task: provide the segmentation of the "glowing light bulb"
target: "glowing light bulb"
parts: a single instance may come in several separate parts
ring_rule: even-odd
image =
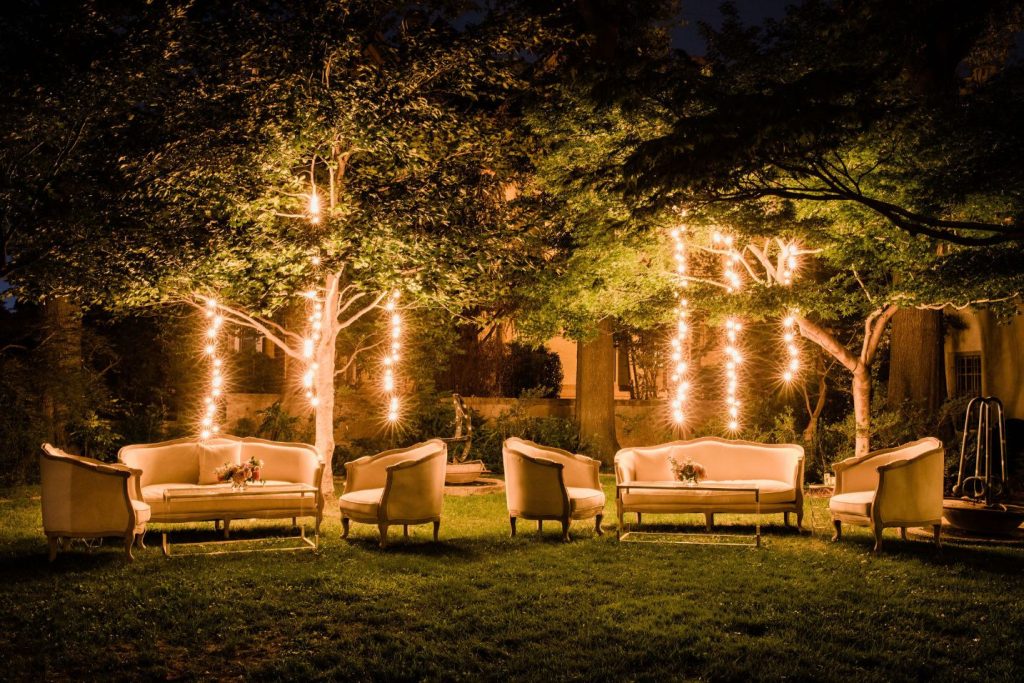
[[[319,223],[320,219],[320,202],[319,197],[314,186],[311,192],[309,202],[309,207],[310,221],[315,224]]]
[[[738,334],[743,324],[729,317],[725,322],[726,334],[726,341],[723,351],[725,357],[726,393],[725,400],[726,410],[729,417],[728,430],[733,432],[738,430],[740,401],[738,399],[739,384],[737,368],[742,364],[742,357],[737,346],[738,340]]]
[[[688,284],[688,254],[685,240],[686,234],[686,226],[678,226],[671,229],[669,233],[673,241],[677,293],[676,320],[674,334],[670,342],[672,350],[670,355],[674,370],[671,380],[674,385],[674,394],[675,398],[672,402],[671,419],[678,428],[684,424],[686,417],[688,365],[686,361],[689,353],[688,338],[689,331],[688,318],[688,298],[683,294]]]
[[[393,290],[385,303],[384,308],[388,313],[388,320],[390,329],[389,334],[391,339],[390,354],[386,354],[383,358],[384,371],[382,377],[382,389],[388,398],[387,421],[392,422],[398,421],[399,411],[399,399],[397,395],[397,385],[395,372],[399,357],[398,351],[401,347],[402,323],[401,315],[397,311],[397,302],[401,292],[397,290]]]
[[[790,314],[785,317],[782,322],[784,330],[783,339],[788,358],[786,368],[782,376],[784,381],[788,383],[795,379],[800,366],[799,357],[800,350],[796,338],[795,330],[796,324],[796,319],[794,315]]]

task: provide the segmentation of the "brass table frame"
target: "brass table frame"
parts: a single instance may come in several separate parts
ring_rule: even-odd
[[[746,539],[751,537],[744,534],[716,534],[709,532],[702,534],[682,531],[678,532],[648,532],[634,531],[630,523],[626,522],[626,529],[617,528],[617,538],[620,542],[692,545],[721,545],[726,546],[761,547],[761,513],[760,490],[757,486],[731,486],[695,484],[691,485],[680,482],[648,482],[646,483],[633,483],[617,484],[617,496],[630,489],[651,490],[690,490],[744,492],[753,494],[755,505],[755,531],[752,543],[735,540],[717,541],[680,540],[684,537],[706,537],[732,539]],[[668,537],[673,540],[658,540],[657,536]]]
[[[189,501],[225,498],[254,497],[287,494],[298,494],[299,500],[305,500],[307,495],[313,497],[312,510],[316,509],[317,487],[307,484],[254,484],[243,489],[229,488],[228,486],[218,487],[214,490],[210,486],[169,489],[164,491],[163,496],[165,503],[172,506],[175,500]],[[272,548],[254,548],[243,550],[227,550],[191,554],[214,555],[254,552],[278,552],[310,549],[315,552],[319,550],[319,530],[316,526],[312,540],[306,536],[305,522],[298,524],[300,545],[292,547]],[[177,547],[235,544],[272,541],[277,538],[249,539],[229,539],[230,517],[224,519],[224,538],[219,540],[177,543]],[[171,544],[168,538],[168,530],[161,530],[161,548],[166,557],[171,557]],[[279,518],[286,519],[291,516],[296,520],[303,515],[284,514]],[[220,520],[214,519],[216,530]]]

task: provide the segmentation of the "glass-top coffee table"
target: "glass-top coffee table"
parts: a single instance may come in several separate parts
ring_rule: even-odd
[[[305,549],[319,550],[319,524],[315,525],[312,539],[306,536],[305,523],[298,523],[298,518],[317,514],[317,487],[307,484],[296,483],[292,484],[252,484],[244,488],[234,488],[229,485],[187,487],[168,489],[163,492],[163,498],[169,512],[174,513],[176,509],[193,508],[197,502],[228,500],[256,501],[267,496],[287,496],[295,501],[295,505],[287,510],[261,510],[257,507],[251,516],[247,510],[231,511],[230,506],[222,512],[210,512],[210,518],[217,526],[222,520],[224,524],[224,539],[198,542],[177,543],[176,546],[196,546],[216,544],[243,543],[278,539],[229,539],[229,522],[234,519],[269,518],[292,519],[299,532],[300,545],[291,547],[252,549],[244,552],[300,550]],[[171,556],[171,546],[166,529],[162,531],[161,546],[165,556]],[[220,551],[201,554],[221,554],[240,551]]]
[[[743,546],[760,548],[761,544],[761,511],[760,488],[746,484],[740,485],[732,485],[720,483],[708,484],[691,484],[673,481],[617,483],[617,492],[619,496],[628,491],[654,491],[707,492],[712,495],[716,492],[723,492],[749,494],[751,502],[755,503],[755,527],[753,535],[705,532],[697,533],[684,531],[666,532],[635,531],[630,523],[625,523],[625,529],[619,527],[617,531],[618,540],[623,542]],[[652,514],[701,514],[697,511],[683,510],[678,513],[668,512]],[[679,507],[686,508],[684,503]]]

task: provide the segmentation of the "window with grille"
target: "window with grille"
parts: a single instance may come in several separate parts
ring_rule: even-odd
[[[962,397],[980,396],[982,388],[982,380],[981,355],[977,353],[957,353],[955,357],[955,368],[956,396]]]

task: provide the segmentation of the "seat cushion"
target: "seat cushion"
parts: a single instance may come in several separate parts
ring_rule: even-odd
[[[603,509],[605,502],[605,495],[602,490],[578,487],[567,487],[567,492],[569,497],[571,513],[575,513],[597,509]]]
[[[746,490],[730,491],[723,491],[681,487],[672,489],[630,489],[621,493],[624,504],[631,506],[641,505],[664,506],[678,505],[683,506],[726,506],[733,505],[754,507],[754,494]],[[699,483],[703,486],[721,486],[738,488],[757,487],[760,492],[761,505],[789,503],[796,501],[796,492],[794,487],[787,482],[763,479],[752,480],[704,480]],[[667,482],[647,482],[638,481],[629,483],[640,485],[645,483],[654,484]]]
[[[875,491],[869,490],[867,491],[852,492],[834,495],[830,498],[829,507],[831,511],[842,514],[870,517]]]
[[[384,488],[370,488],[343,494],[339,499],[341,512],[348,516],[377,518],[379,505],[383,494]]]
[[[151,517],[151,507],[146,503],[132,499],[131,501],[136,517],[136,524],[140,525],[148,522]]]

